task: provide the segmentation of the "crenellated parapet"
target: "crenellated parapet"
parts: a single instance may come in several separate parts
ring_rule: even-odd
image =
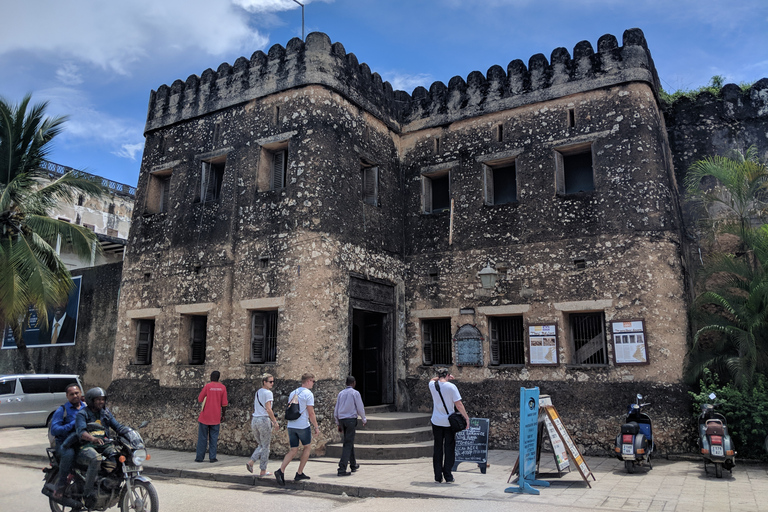
[[[554,49],[549,60],[541,53],[530,58],[527,67],[522,60],[513,60],[507,67],[493,66],[484,74],[475,70],[465,79],[456,75],[447,85],[437,81],[428,90],[419,86],[413,92],[395,91],[364,63],[360,64],[354,54],[347,54],[341,43],[332,43],[326,34],[315,32],[309,34],[305,42],[295,37],[284,47],[275,44],[265,53],[257,51],[248,59],[241,57],[232,65],[223,62],[216,71],[208,69],[199,77],[193,74],[186,81],[176,80],[169,88],[166,84],[151,93],[145,130],[149,131],[279,92],[307,85],[321,85],[331,88],[380,119],[393,129],[414,129],[445,124],[457,120],[626,82],[646,82],[657,92],[659,88],[658,77],[642,31],[638,28],[624,31],[621,47],[614,35],[604,35],[598,40],[596,52],[589,41],[578,42],[571,55],[565,48]]]
[[[720,95],[716,96],[708,92],[702,92],[693,99],[686,97],[681,97],[665,109],[668,124],[678,125],[699,124],[704,119],[716,119],[722,121],[743,121],[761,118],[768,119],[768,78],[763,78],[745,90],[735,84],[727,84],[720,90]]]

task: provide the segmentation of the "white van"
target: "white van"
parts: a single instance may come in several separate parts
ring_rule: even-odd
[[[78,375],[46,374],[26,374],[22,375],[0,375],[0,427],[27,427],[48,426],[53,414],[58,407],[66,402],[66,387],[72,383],[77,383],[82,391],[82,385]]]

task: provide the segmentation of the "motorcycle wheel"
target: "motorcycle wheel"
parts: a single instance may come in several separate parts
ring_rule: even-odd
[[[153,485],[149,482],[136,481],[132,488],[131,496],[124,489],[120,501],[120,508],[121,512],[157,512],[159,509],[159,501],[157,492]],[[131,502],[133,497],[133,505]]]
[[[631,474],[634,473],[635,470],[633,461],[625,461],[625,467],[627,472]]]
[[[74,508],[68,507],[59,503],[55,501],[49,497],[49,505],[52,512],[76,512],[82,510],[81,508]],[[56,482],[58,478],[58,471],[51,471],[46,475],[45,482],[46,484]]]
[[[720,463],[714,463],[715,467],[715,474],[717,478],[722,478],[722,470],[723,472],[722,464]]]

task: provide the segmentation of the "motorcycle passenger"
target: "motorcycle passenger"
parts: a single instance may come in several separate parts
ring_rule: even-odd
[[[124,433],[128,428],[117,422],[106,407],[106,393],[101,387],[89,389],[85,396],[87,406],[78,411],[76,418],[76,431],[82,443],[77,459],[78,464],[88,466],[85,483],[84,496],[87,500],[97,495],[95,484],[99,469],[103,461],[106,470],[111,471],[116,467],[118,451],[110,441],[110,428],[119,434]]]
[[[66,481],[75,458],[75,454],[79,444],[75,428],[76,418],[78,411],[86,406],[82,399],[82,393],[78,384],[72,382],[65,389],[67,401],[54,412],[51,423],[51,433],[55,438],[55,446],[59,461],[59,469],[58,478],[55,488],[51,489],[54,493],[54,498],[61,498]]]

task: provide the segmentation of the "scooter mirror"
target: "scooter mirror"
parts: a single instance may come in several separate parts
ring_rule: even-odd
[[[716,398],[716,394],[713,392],[714,393],[710,393],[709,397],[712,401],[713,400]]]
[[[638,400],[642,400],[643,398],[643,396],[641,394],[637,394],[636,396]]]

